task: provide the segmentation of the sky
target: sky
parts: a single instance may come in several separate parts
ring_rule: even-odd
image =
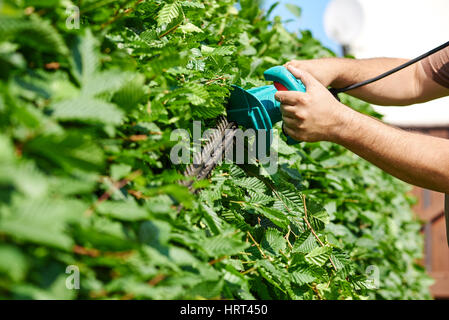
[[[285,24],[287,30],[294,32],[295,31],[308,29],[312,31],[313,36],[322,42],[324,46],[328,47],[339,55],[343,54],[341,48],[336,42],[328,38],[324,30],[323,21],[323,17],[325,9],[330,0],[265,0],[263,6],[267,11],[270,6],[276,2],[280,3],[275,9],[272,14],[272,16],[278,15],[284,18],[284,20],[294,19],[294,21]],[[298,20],[284,5],[288,3],[295,4],[302,8],[302,16]]]

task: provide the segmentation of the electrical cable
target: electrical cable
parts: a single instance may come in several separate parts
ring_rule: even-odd
[[[397,72],[424,59],[437,52],[442,50],[449,46],[449,41],[445,43],[416,58],[413,59],[382,74],[373,78],[342,88],[338,89],[332,88],[330,90],[333,95],[338,99],[338,94],[341,93],[359,88],[360,87],[367,85],[380,80]]]
[[[409,61],[378,76],[340,89],[330,88],[329,90],[339,102],[340,100],[337,94],[341,93],[359,88],[360,87],[367,85],[382,79],[391,75],[407,67],[416,63],[445,48],[449,47],[449,41],[445,43],[416,58]],[[446,194],[445,203],[445,210],[444,214],[446,219],[446,231],[448,244],[449,246],[449,198]]]

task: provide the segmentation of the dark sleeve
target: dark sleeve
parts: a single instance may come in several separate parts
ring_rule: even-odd
[[[421,61],[423,67],[426,74],[439,84],[449,89],[449,47],[448,47],[428,57]]]

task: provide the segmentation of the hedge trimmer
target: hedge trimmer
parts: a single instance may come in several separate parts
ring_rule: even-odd
[[[273,135],[273,125],[283,119],[280,110],[280,104],[274,97],[277,90],[285,90],[305,92],[306,88],[301,81],[297,79],[283,66],[277,66],[269,69],[264,72],[265,79],[269,81],[274,81],[272,85],[257,87],[247,90],[243,89],[238,86],[234,85],[227,107],[227,118],[223,117],[219,119],[216,132],[211,136],[202,150],[201,154],[196,155],[194,163],[188,166],[184,173],[185,176],[193,177],[197,180],[206,178],[221,160],[227,150],[233,146],[235,131],[239,126],[256,130],[261,130],[266,131],[265,138],[265,142],[266,150],[269,150]],[[424,54],[378,76],[340,89],[329,89],[338,100],[338,94],[359,88],[380,80],[422,60],[427,57],[449,46],[449,41],[440,46]],[[299,143],[286,135],[288,145]],[[194,181],[190,181],[185,184],[191,189]]]
[[[222,159],[228,149],[233,147],[235,133],[239,126],[249,129],[260,130],[265,131],[265,134],[260,136],[265,138],[265,150],[270,150],[270,146],[273,138],[273,128],[274,124],[282,120],[280,108],[280,103],[274,98],[276,91],[281,90],[291,90],[305,92],[305,87],[301,81],[297,79],[283,66],[277,66],[269,69],[264,72],[265,79],[269,81],[274,81],[272,85],[257,87],[247,90],[235,85],[232,86],[233,89],[227,107],[227,118],[223,117],[219,119],[216,129],[203,148],[200,154],[195,155],[193,163],[186,168],[184,175],[190,177],[200,180],[207,177],[215,167]],[[290,144],[300,143],[287,136],[287,143]],[[184,182],[191,190],[194,180]],[[259,136],[257,134],[255,145],[258,144],[257,140]]]

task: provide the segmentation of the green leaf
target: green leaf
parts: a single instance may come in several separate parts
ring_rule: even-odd
[[[103,71],[105,72],[91,74],[90,76],[83,81],[82,86],[81,95],[84,97],[88,96],[93,97],[106,92],[110,95],[114,93],[126,83],[131,83],[130,79],[132,75],[127,73],[116,70]],[[137,89],[143,85],[141,81],[133,84],[138,87]],[[138,98],[142,98],[142,88],[140,88],[141,96]],[[137,93],[140,90],[136,90]]]
[[[144,81],[144,77],[137,76],[132,80],[127,82],[114,94],[113,98],[113,102],[121,108],[127,111],[131,111],[132,109],[136,108],[139,103],[143,102],[145,96]]]
[[[314,236],[311,231],[307,231],[303,233],[302,233],[299,238],[295,241],[292,251],[306,254],[311,252],[314,249],[318,247],[318,244]]]
[[[176,1],[172,3],[166,3],[162,9],[159,12],[157,20],[159,26],[163,24],[169,24],[170,22],[178,17],[180,13],[180,9],[179,5],[177,1]]]
[[[311,270],[304,267],[299,269],[298,269],[291,273],[291,277],[292,279],[296,284],[300,286],[304,284],[310,283],[316,280],[316,277]]]
[[[217,235],[218,234],[222,231],[223,227],[222,226],[222,221],[214,210],[202,202],[201,206],[204,210],[204,218],[207,224],[211,230],[213,234]]]
[[[160,245],[166,245],[170,237],[170,232],[171,228],[169,224],[165,222],[161,221],[154,220],[152,221],[143,221],[139,229],[139,240],[144,243],[151,246],[156,247]]]
[[[264,216],[270,220],[272,222],[279,227],[283,229],[286,229],[290,222],[288,218],[285,213],[279,210],[267,207],[266,207],[260,206],[262,207],[253,207],[257,212],[258,213]]]
[[[275,255],[279,255],[280,250],[281,251],[285,251],[287,245],[286,241],[283,236],[279,231],[275,229],[269,228],[265,233],[264,237],[261,243],[262,248],[266,250]]]
[[[259,260],[257,263],[258,269],[264,279],[266,279],[269,283],[282,292],[285,293],[288,288],[289,278],[289,274],[284,271],[283,269],[279,269],[274,266],[270,261],[266,260]]]
[[[249,203],[261,205],[265,205],[269,203],[274,201],[274,199],[270,196],[265,194],[252,191],[249,190],[248,192],[248,196],[246,197],[246,201]]]
[[[298,6],[297,5],[288,3],[289,4],[285,4],[285,7],[294,15],[298,18],[300,18],[302,13],[302,9]]]
[[[27,162],[21,161],[14,164],[4,164],[0,166],[0,183],[4,185],[9,184],[13,185],[16,189],[31,198],[37,198],[45,196],[48,190],[48,182],[43,174],[36,168],[32,162]]]
[[[83,37],[77,38],[76,46],[72,49],[73,63],[74,68],[73,70],[75,74],[79,79],[80,83],[86,83],[91,76],[96,73],[99,67],[100,62],[99,55],[96,49],[97,45],[97,39],[95,39],[90,29],[88,29]]]
[[[24,152],[31,156],[37,156],[37,162],[44,167],[52,166],[56,171],[56,167],[60,167],[64,169],[68,172],[74,172],[82,170],[88,171],[97,170],[103,165],[103,151],[94,143],[81,134],[76,132],[71,132],[61,136],[53,134],[49,135],[39,136],[25,144],[24,148]]]
[[[12,142],[10,141],[6,135],[0,134],[0,163],[6,163],[10,162],[14,160],[14,154]]]
[[[59,102],[52,105],[53,112],[52,115],[55,119],[63,121],[75,121],[110,124],[116,125],[120,123],[124,115],[122,111],[113,104],[105,102],[103,100],[81,96],[77,98]]]
[[[123,201],[104,201],[97,206],[95,210],[100,214],[116,219],[126,221],[134,221],[143,220],[149,218],[149,214],[147,210],[138,205],[133,201],[121,202]]]
[[[8,36],[15,35],[20,35],[19,39],[21,43],[37,50],[49,53],[56,52],[62,55],[67,55],[68,50],[62,37],[54,27],[50,24],[48,20],[42,19],[38,15],[33,15],[27,20],[12,16],[2,15],[0,18],[0,39],[3,39]]]
[[[254,191],[261,192],[262,192],[266,190],[266,186],[265,185],[262,181],[255,177],[249,177],[251,178],[247,178],[239,179],[232,182],[238,186]]]
[[[191,0],[187,1],[181,1],[179,2],[181,6],[185,7],[189,7],[194,8],[203,9],[205,8],[204,4],[199,1],[194,1]]]
[[[190,295],[195,298],[199,297],[207,299],[211,299],[214,298],[219,297],[224,283],[224,282],[223,278],[219,280],[205,281],[200,283],[193,288],[189,294]]]
[[[332,250],[332,248],[328,247],[319,247],[314,249],[309,253],[305,256],[306,261],[313,264],[320,266],[322,266],[329,258],[331,254]]]
[[[0,233],[4,233],[9,235],[14,238],[38,244],[45,245],[65,250],[70,250],[74,243],[72,238],[67,231],[69,223],[76,223],[87,209],[87,205],[77,200],[52,200],[48,199],[26,200],[17,198],[15,201],[11,211],[5,209],[0,212],[2,216],[0,220]]]
[[[236,254],[243,251],[248,247],[248,243],[222,234],[214,237],[207,238],[203,241],[202,245],[204,249],[208,254],[209,256],[213,257],[230,256]]]
[[[29,267],[28,261],[26,257],[19,248],[13,246],[7,245],[0,245],[0,274],[2,273],[7,275],[15,282],[23,280]]]
[[[204,31],[198,27],[191,23],[187,23],[183,25],[178,28],[184,33],[194,33],[194,32],[198,33],[202,33]]]
[[[117,165],[112,165],[110,169],[111,173],[111,178],[117,181],[118,181],[123,178],[124,178],[131,172],[132,168],[131,166],[124,164],[115,164]]]

